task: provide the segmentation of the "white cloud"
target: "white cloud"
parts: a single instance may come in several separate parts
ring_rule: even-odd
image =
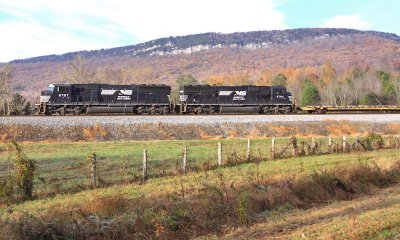
[[[363,30],[367,30],[371,28],[371,24],[367,21],[363,20],[360,15],[356,14],[352,15],[340,15],[327,19],[323,21],[322,27],[335,28],[349,28]]]
[[[47,54],[62,53],[70,51],[103,48],[137,43],[163,37],[209,32],[221,32],[226,33],[240,31],[247,31],[281,29],[287,28],[283,14],[275,9],[281,0],[254,0],[250,1],[238,0],[204,0],[200,1],[174,0],[140,0],[136,1],[124,0],[71,0],[67,1],[41,0],[30,1],[22,0],[0,0],[0,14],[4,13],[15,17],[11,19],[0,18],[0,32],[8,34],[2,34],[2,44],[0,44],[0,61],[7,61],[18,58],[23,58]]]

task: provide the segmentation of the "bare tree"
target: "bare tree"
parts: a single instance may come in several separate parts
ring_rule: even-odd
[[[400,104],[400,72],[395,72],[393,75],[393,80],[392,80],[396,96],[397,104]]]
[[[11,87],[12,81],[11,83],[12,75],[12,69],[10,65],[6,65],[0,68],[0,115],[9,115],[10,109],[12,90],[11,92]]]
[[[354,103],[356,98],[354,86],[353,82],[349,79],[345,79],[344,81],[340,82],[338,87],[336,91],[336,96],[340,105],[344,106],[353,104],[353,101]]]
[[[65,80],[70,83],[94,83],[98,82],[96,69],[90,64],[89,63],[87,59],[79,55],[77,55],[69,64],[69,70],[65,75]]]

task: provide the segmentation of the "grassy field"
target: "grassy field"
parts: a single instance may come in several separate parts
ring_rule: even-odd
[[[256,224],[250,228],[240,228],[226,235],[223,239],[333,239],[397,239],[400,235],[400,186],[395,186],[375,193],[374,195],[365,196],[351,201],[333,202],[328,205],[305,210],[294,209],[290,211],[285,212],[277,210],[269,214],[263,222]]]
[[[45,233],[63,236],[69,232],[83,234],[96,238],[123,238],[129,236],[139,239],[159,238],[168,239],[183,239],[201,236],[235,238],[264,238],[269,235],[286,238],[308,238],[355,239],[392,237],[399,232],[399,212],[395,210],[400,204],[398,186],[383,190],[378,190],[392,185],[399,180],[400,170],[385,171],[399,160],[400,150],[395,149],[356,153],[321,155],[282,159],[273,161],[269,159],[271,139],[256,139],[252,141],[252,153],[260,155],[260,163],[245,163],[234,166],[215,168],[211,170],[201,169],[202,165],[210,163],[216,164],[216,146],[218,141],[223,143],[225,160],[235,155],[243,158],[246,153],[247,139],[230,139],[225,140],[162,141],[144,142],[89,142],[67,143],[25,143],[21,144],[28,157],[36,161],[38,175],[45,181],[35,178],[35,194],[36,200],[0,206],[0,225],[4,230],[3,234],[26,234],[27,238],[37,238]],[[90,190],[89,165],[85,156],[94,151],[99,155],[99,176],[102,180],[101,188]],[[145,183],[138,180],[142,158],[142,152],[145,148],[149,151],[150,169],[153,176]],[[193,170],[186,175],[177,174],[177,163],[182,157],[182,149],[185,144],[189,147],[189,163]],[[0,148],[0,176],[7,176],[11,167],[4,143]],[[345,190],[329,185],[338,181],[354,190]],[[288,139],[277,139],[278,148],[282,149],[287,145]],[[357,200],[342,202],[366,194],[375,194]],[[362,221],[369,221],[371,228],[365,229]],[[240,230],[243,225],[253,227],[248,231]],[[317,139],[322,147],[328,139]],[[346,221],[353,223],[352,228],[345,224]],[[157,176],[157,170],[166,173]],[[383,198],[378,199],[379,194],[386,194]],[[303,199],[303,192],[310,195]],[[386,221],[379,221],[380,217],[385,217]],[[328,187],[317,184],[328,183]],[[76,224],[84,226],[82,231]],[[374,206],[366,207],[372,201]]]
[[[375,195],[362,198],[366,206],[369,201],[373,201],[375,206],[362,211],[357,200],[342,202],[335,201],[353,198],[353,193],[340,194],[327,192],[316,185],[315,190],[318,199],[299,200],[297,195],[285,192],[302,183],[301,177],[308,181],[325,181],[331,178],[327,171],[340,171],[336,174],[347,176],[351,173],[339,173],[366,164],[374,164],[382,169],[388,168],[399,159],[400,150],[384,150],[361,153],[335,154],[292,158],[273,161],[268,160],[270,139],[259,139],[253,141],[252,149],[264,149],[261,163],[246,163],[235,166],[218,168],[206,171],[190,172],[186,176],[178,175],[169,175],[154,177],[145,183],[134,180],[141,162],[143,148],[149,149],[150,160],[157,163],[168,162],[174,163],[181,158],[182,145],[188,145],[190,150],[189,157],[191,166],[199,165],[209,161],[215,161],[217,140],[181,141],[77,143],[45,143],[37,144],[25,143],[21,145],[29,157],[37,162],[39,175],[46,180],[46,184],[36,179],[35,188],[36,200],[4,206],[0,209],[1,222],[6,232],[21,232],[25,234],[48,232],[50,226],[69,226],[72,232],[76,232],[73,222],[79,222],[92,231],[93,224],[103,224],[105,220],[117,224],[121,229],[114,229],[111,235],[96,232],[94,238],[120,238],[121,232],[130,237],[127,225],[132,224],[149,236],[135,238],[142,239],[158,237],[166,239],[175,238],[180,239],[196,237],[205,234],[211,238],[224,235],[226,228],[239,227],[238,231],[233,231],[225,237],[234,239],[254,236],[263,238],[270,233],[283,238],[301,238],[303,235],[310,239],[321,238],[342,239],[385,238],[382,236],[393,236],[399,231],[398,213],[395,209],[400,204],[398,187],[390,187],[388,199],[384,198],[381,206]],[[221,206],[232,209],[224,218],[227,222],[221,226],[216,227],[216,223],[212,219],[221,220],[222,214],[205,221],[205,226],[187,226],[176,224],[181,221],[191,222],[191,212],[201,211],[208,208],[212,209],[213,214],[224,211]],[[88,164],[85,159],[87,153],[95,152],[101,157],[99,176],[107,183],[95,190],[88,190],[89,184]],[[226,158],[235,151],[237,155],[245,156],[247,140],[223,140]],[[354,185],[357,193],[377,194],[380,190],[375,187],[365,189],[361,186],[368,186],[369,182],[362,182]],[[2,151],[0,155],[1,159],[1,175],[7,175],[8,160],[6,152]],[[361,166],[360,178],[373,177],[377,170],[372,166],[366,173]],[[269,206],[264,210],[254,210],[260,198]],[[240,231],[240,225],[256,224],[251,231]],[[367,231],[360,222],[367,218],[371,225],[371,231]],[[341,212],[350,212],[351,206],[355,209],[354,215],[340,215]],[[184,236],[179,229],[174,230],[176,225],[185,230],[189,234]],[[354,221],[353,229],[341,221]],[[276,141],[283,146],[287,140],[279,139]],[[345,177],[352,185],[353,177]],[[169,171],[176,171],[171,163]],[[315,191],[305,188],[300,192]],[[379,222],[381,216],[388,220]],[[282,232],[276,228],[290,229]],[[307,210],[311,206],[318,206],[323,206]],[[386,208],[391,214],[387,217]],[[39,235],[32,235],[35,239]],[[328,201],[331,205],[325,206]]]
[[[217,165],[217,142],[223,142],[223,161],[243,161],[246,157],[247,139],[229,139],[227,140],[200,140],[180,141],[176,140],[152,141],[110,142],[82,142],[60,143],[22,143],[21,145],[28,157],[37,163],[37,172],[42,181],[36,178],[36,192],[39,196],[57,193],[67,193],[79,191],[90,187],[89,174],[89,165],[86,159],[87,155],[94,152],[98,155],[98,174],[103,187],[118,183],[128,183],[140,179],[142,168],[143,150],[148,149],[149,161],[148,171],[150,177],[172,175],[177,173],[181,163],[183,147],[188,145],[188,170],[192,170],[209,168]],[[251,146],[251,154],[262,160],[270,159],[271,139],[253,139]],[[8,155],[5,144],[0,144],[0,176],[6,177],[13,164],[7,159]],[[282,152],[289,142],[288,138],[276,138],[276,153]],[[323,151],[326,151],[328,138],[316,138]],[[311,138],[298,139],[310,144]],[[286,156],[291,155],[291,148],[285,152]],[[341,139],[335,138],[334,142],[340,143]]]

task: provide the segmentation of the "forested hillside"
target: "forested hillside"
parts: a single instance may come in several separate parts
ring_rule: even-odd
[[[279,84],[286,85],[302,103],[357,104],[361,103],[372,104],[397,103],[400,98],[399,74],[400,66],[400,37],[394,34],[346,29],[295,29],[280,31],[265,31],[227,34],[209,33],[177,37],[163,38],[136,45],[92,51],[85,51],[11,61],[13,89],[32,99],[48,84],[54,82],[97,82],[120,83],[159,83],[175,85],[178,76],[193,76],[198,83],[219,84]],[[314,99],[301,99],[308,95],[307,91],[314,91]]]

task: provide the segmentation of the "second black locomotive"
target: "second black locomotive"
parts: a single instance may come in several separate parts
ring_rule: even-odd
[[[286,91],[286,88],[279,86],[208,86],[201,85],[199,86],[184,86],[180,88],[180,92],[179,101],[182,113],[210,114],[217,113],[242,112],[251,112],[263,114],[288,113],[293,111],[293,105],[291,93]]]

